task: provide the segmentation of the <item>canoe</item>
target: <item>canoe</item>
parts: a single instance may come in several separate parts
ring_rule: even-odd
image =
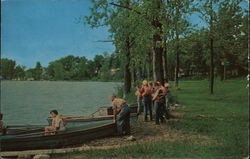
[[[109,115],[113,115],[113,111],[112,106],[103,106],[102,108],[101,106],[97,112],[99,112],[99,115],[102,116]],[[138,107],[138,106],[135,102],[134,104],[130,104],[129,106],[130,110],[130,113],[137,113]]]
[[[6,135],[18,135],[23,134],[34,133],[42,131],[44,131],[44,127],[46,126],[34,127],[30,127],[27,125],[28,126],[20,127],[8,127],[6,128],[7,132],[6,130]]]
[[[55,135],[53,135],[45,136],[43,131],[32,133],[18,135],[0,136],[0,151],[19,151],[28,150],[45,149],[60,148],[72,146],[80,145],[91,140],[105,137],[112,136],[116,134],[116,124],[111,121],[113,120],[106,120],[104,121],[98,122],[94,122],[82,124],[82,123],[77,126],[75,125],[71,127],[67,128],[67,130],[63,132],[59,132]]]
[[[77,115],[62,115],[62,117],[66,119],[68,123],[77,122],[86,122],[97,121],[106,120],[110,120],[114,118],[113,113],[113,111],[112,106],[103,106],[105,107],[101,107],[95,112],[90,115],[85,116]],[[137,113],[137,104],[134,104],[129,106],[130,110],[130,115],[131,117],[135,117]],[[49,124],[50,125],[51,125],[52,119],[51,117],[48,117],[47,120]]]

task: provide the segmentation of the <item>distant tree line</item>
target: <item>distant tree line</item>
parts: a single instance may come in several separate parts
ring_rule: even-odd
[[[2,79],[9,80],[14,80],[12,79],[19,80],[101,80],[105,81],[116,80],[121,80],[123,77],[122,70],[119,69],[120,65],[119,58],[114,54],[109,55],[107,52],[102,55],[96,55],[93,60],[89,60],[83,56],[82,57],[70,55],[51,62],[48,65],[48,67],[43,67],[40,62],[37,62],[35,68],[31,68],[27,69],[25,66],[16,65],[16,61],[10,59],[4,58],[1,59],[1,65],[0,70]]]

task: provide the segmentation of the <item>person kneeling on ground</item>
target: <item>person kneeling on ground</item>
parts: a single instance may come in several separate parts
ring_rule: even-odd
[[[45,135],[55,135],[56,131],[63,131],[65,130],[65,126],[63,121],[60,115],[59,115],[57,110],[52,110],[50,113],[50,114],[52,118],[52,122],[51,126],[49,126],[45,127]]]
[[[124,99],[116,98],[116,96],[111,96],[111,98],[113,109],[114,118],[116,122],[118,135],[129,135],[130,133],[130,112],[129,108]]]
[[[3,115],[4,114],[0,113],[0,135],[5,135],[6,134],[6,130],[4,122],[2,121],[3,117]]]

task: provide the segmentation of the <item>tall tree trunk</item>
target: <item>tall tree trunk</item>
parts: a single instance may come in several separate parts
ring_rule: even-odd
[[[160,14],[159,14],[155,16],[152,21],[152,24],[155,29],[155,30],[159,30],[159,32],[156,32],[153,36],[153,64],[154,80],[163,83],[164,79],[163,68],[162,62],[163,46],[163,39],[161,36],[163,33],[162,23],[159,20],[159,18]],[[154,1],[155,8],[160,11],[163,3],[162,4],[162,0],[157,0],[159,1]]]
[[[131,70],[131,82],[132,80],[131,85],[133,89],[136,85],[136,79],[137,81],[136,73],[136,69],[134,64],[133,63],[133,68]]]
[[[147,66],[146,70],[147,68],[147,79],[150,80],[151,78],[151,68],[150,70],[151,66],[151,55],[150,51],[149,51],[147,59],[146,68]]]
[[[124,74],[124,98],[130,93],[131,89],[131,85],[132,81],[130,66],[130,58],[131,54],[130,45],[131,47],[130,43],[130,39],[129,35],[127,35],[126,40],[126,50],[125,48],[126,54]],[[126,0],[128,1],[125,1],[125,4],[128,8],[130,5],[130,0]],[[127,16],[129,17],[129,13]]]
[[[213,45],[213,17],[212,12],[213,6],[213,2],[214,1],[210,0],[210,11],[211,9],[210,18],[210,94],[213,94],[214,80],[214,52],[213,48],[214,50]]]
[[[163,68],[164,80],[167,80],[168,82],[167,71],[167,50],[166,41],[164,38],[163,47],[164,48],[163,51],[164,49],[162,56]]]
[[[224,64],[224,71],[223,69],[224,75],[223,79],[226,80],[226,64]]]
[[[179,51],[180,53],[179,49],[180,51],[179,46],[179,36],[177,33],[176,38],[176,60],[175,75],[175,87],[178,88],[179,84],[179,78],[178,80],[179,74]]]
[[[157,81],[156,72],[157,71],[156,68],[156,54],[153,46],[152,48],[152,66],[153,70],[152,68],[153,72],[153,80],[156,81]]]
[[[154,36],[153,54],[153,67],[154,77],[154,81],[158,81],[162,83],[163,83],[164,79],[163,72],[162,57],[163,49],[161,46],[157,46],[157,42],[159,42],[158,40],[160,35],[158,34]]]
[[[221,64],[219,68],[220,74],[220,80],[223,81],[224,79],[224,71],[223,67],[224,69],[224,64]],[[222,62],[221,61],[221,63],[222,63]]]
[[[135,85],[135,79],[134,68],[130,69],[131,71],[131,87],[132,89]]]
[[[126,41],[126,57],[125,61],[126,60],[124,72],[124,95],[126,98],[126,95],[130,93],[131,89],[131,81],[132,83],[131,78],[130,63],[130,42],[128,38]]]
[[[211,57],[210,62],[210,94],[213,94],[214,78],[214,57],[213,42],[213,38],[211,38],[210,41],[210,59]]]

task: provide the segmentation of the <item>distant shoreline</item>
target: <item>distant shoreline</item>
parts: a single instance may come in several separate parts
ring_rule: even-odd
[[[122,81],[111,81],[97,80],[8,80],[2,79],[1,81],[0,79],[1,83],[2,81],[6,81],[21,82],[27,81],[32,82],[124,82]]]

